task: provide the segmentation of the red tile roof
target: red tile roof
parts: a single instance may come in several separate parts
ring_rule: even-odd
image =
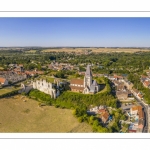
[[[133,91],[137,94],[140,92],[136,89],[133,89]]]
[[[144,97],[139,93],[137,96],[141,98]]]
[[[137,110],[138,111],[139,119],[144,118],[144,113],[142,107],[143,106],[138,105],[140,106],[134,106],[130,109],[132,109],[132,111],[136,111]]]
[[[4,83],[6,79],[4,78],[0,78],[0,83]]]
[[[150,81],[144,81],[144,85],[148,87],[150,85]]]
[[[84,84],[84,80],[82,79],[72,79],[70,82],[70,84],[74,84],[83,85]]]
[[[104,123],[105,122],[108,120],[109,116],[109,115],[108,111],[103,112],[101,115],[101,117]]]
[[[103,109],[99,109],[101,110],[98,110],[99,115],[100,114],[105,112],[107,110]]]
[[[84,90],[84,87],[72,86],[70,86],[71,90]]]

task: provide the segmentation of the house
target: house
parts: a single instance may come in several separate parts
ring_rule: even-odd
[[[128,131],[133,130],[132,128],[131,130],[131,127],[135,127],[134,128],[134,132],[142,132],[143,131],[144,123],[144,112],[142,106],[138,105],[139,106],[135,106],[131,107],[130,112],[131,116],[134,120],[134,122],[130,125],[129,129],[130,130]]]
[[[141,101],[143,98],[142,94],[140,93],[138,93],[137,96]]]
[[[17,66],[14,68],[14,72],[24,72],[23,64],[22,66],[20,63],[20,66]]]
[[[123,80],[123,76],[114,75],[114,80],[122,81]]]
[[[100,107],[96,106],[92,108],[89,109],[91,110],[87,111],[91,113],[90,114],[93,112],[95,114],[100,114],[106,111],[106,106],[102,105],[98,106]]]
[[[133,124],[130,124],[128,131],[130,133],[136,133],[138,126]]]
[[[8,85],[8,82],[6,78],[4,78],[0,77],[0,83],[3,87],[4,86]]]
[[[131,91],[133,94],[135,96],[141,100],[143,99],[143,95],[140,93],[142,92],[140,92],[136,89],[132,89]]]
[[[126,91],[118,91],[117,90],[116,95],[119,100],[127,100],[128,98],[128,92]]]
[[[136,95],[140,92],[136,89],[134,88],[130,91],[134,94],[132,95],[138,96]]]
[[[101,113],[100,117],[103,123],[105,123],[109,120],[109,116],[110,116],[108,112],[108,111],[105,110],[105,111]]]
[[[110,76],[107,78],[111,80],[111,81],[115,80],[115,77],[114,76]]]
[[[99,110],[98,106],[95,107],[90,109],[90,112],[95,112],[93,113],[97,114]]]
[[[115,84],[113,85],[117,86],[121,83],[120,82],[116,80],[112,82]]]
[[[117,89],[117,91],[126,91],[126,88],[124,84],[122,83],[121,83],[116,87]]]
[[[146,80],[147,80],[148,77],[144,75],[142,75],[140,79],[142,83]]]
[[[143,82],[143,85],[144,87],[149,88],[150,86],[150,81],[146,80]]]
[[[123,80],[124,83],[127,88],[127,89],[132,90],[133,86],[133,82],[132,84],[131,82],[127,80]]]
[[[12,83],[16,83],[20,81],[25,80],[27,78],[26,74],[21,72],[8,71],[6,72],[0,72],[0,76],[3,78],[4,78],[9,82],[10,81]]]
[[[85,74],[84,79],[73,79],[70,81],[70,85],[71,91],[78,92],[82,92],[84,94],[94,94],[98,92],[99,92],[100,88],[100,85],[97,84],[96,80],[92,80],[92,73],[90,69],[90,67],[88,64]]]
[[[100,114],[105,113],[106,109],[99,109],[97,113]]]
[[[130,114],[133,115],[138,115],[139,117],[139,119],[143,119],[144,118],[144,114],[142,106],[138,105],[139,106],[133,106],[130,110]]]

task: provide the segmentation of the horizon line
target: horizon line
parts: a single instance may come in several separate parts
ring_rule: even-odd
[[[28,48],[32,47],[47,48],[78,48],[82,47],[89,48],[150,48],[150,46],[0,46],[0,48]]]

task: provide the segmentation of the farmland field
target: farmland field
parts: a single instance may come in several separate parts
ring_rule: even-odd
[[[105,53],[116,52],[120,52],[133,53],[141,51],[144,52],[149,52],[150,50],[150,49],[146,49],[134,48],[57,48],[59,49],[55,48],[57,49],[46,49],[42,50],[43,53],[48,52],[66,52],[70,53],[72,52],[79,53],[83,53],[85,49],[86,50],[90,50],[95,53]]]
[[[76,133],[76,132],[80,133],[84,132],[84,133],[88,132],[92,132],[92,129],[90,125],[86,123],[79,123],[77,119],[72,115],[72,111],[73,110],[56,108],[52,106],[45,106],[39,107],[38,102],[34,100],[30,99],[27,98],[20,95],[18,95],[13,97],[0,99],[0,132],[5,132],[11,133],[9,132],[16,133],[30,133],[53,133],[64,133],[71,132]]]

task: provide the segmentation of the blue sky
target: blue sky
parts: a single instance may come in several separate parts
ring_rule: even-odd
[[[150,47],[150,18],[0,18],[0,47],[5,46],[43,46],[47,47],[50,46],[54,47],[61,46],[70,46],[77,47],[75,46],[100,47]]]

